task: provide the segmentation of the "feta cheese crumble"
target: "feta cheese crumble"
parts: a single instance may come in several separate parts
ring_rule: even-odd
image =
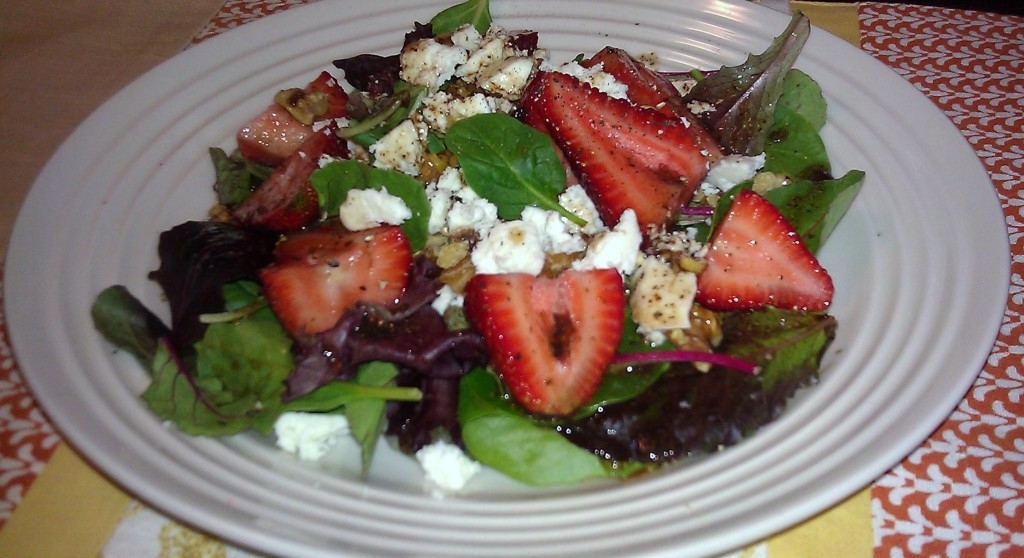
[[[492,203],[476,194],[465,182],[460,169],[449,166],[435,182],[427,185],[426,192],[431,211],[427,229],[431,234],[446,233],[454,234],[461,230],[473,230],[481,238],[485,237],[498,222],[497,207]]]
[[[412,216],[412,212],[402,199],[389,193],[384,187],[379,190],[368,188],[366,189],[354,189],[349,191],[345,200],[340,206],[339,215],[342,224],[351,231],[363,230],[383,225],[400,225]]]
[[[637,322],[640,333],[678,329],[685,329],[691,326],[690,314],[697,288],[697,278],[696,273],[677,271],[658,257],[648,256],[644,260],[636,277],[629,300],[633,319]]]
[[[765,154],[762,153],[753,157],[733,154],[725,156],[711,167],[701,186],[702,190],[709,195],[717,194],[725,191],[740,183],[753,178],[759,169],[763,168],[765,161]]]
[[[431,91],[436,91],[454,76],[457,68],[468,60],[469,55],[466,49],[457,45],[444,45],[431,38],[425,38],[413,42],[405,46],[400,56],[400,78],[410,83],[426,87]]]
[[[427,127],[424,123],[416,123],[412,120],[404,120],[372,145],[369,149],[374,158],[373,166],[385,170],[395,170],[414,177],[419,175],[420,163],[426,151]]]
[[[546,259],[542,235],[532,223],[521,220],[496,223],[487,236],[478,242],[471,255],[471,260],[478,274],[527,273],[536,276],[542,271]]]
[[[481,465],[467,456],[457,445],[445,441],[439,440],[418,450],[415,456],[424,472],[427,486],[433,496],[440,498],[446,494],[456,492],[464,488],[468,481],[481,470]]]
[[[622,214],[618,223],[613,229],[605,231],[597,235],[590,243],[583,258],[573,263],[573,269],[581,270],[611,268],[617,269],[621,274],[626,275],[632,274],[636,270],[640,256],[640,248],[642,240],[642,236],[635,213],[632,209],[627,209]]]
[[[340,437],[348,435],[350,431],[348,422],[343,415],[320,413],[294,412],[284,412],[277,420],[274,425],[274,431],[276,439],[276,445],[283,450],[297,455],[302,461],[315,461],[326,455]]]
[[[577,78],[581,81],[590,85],[614,98],[625,99],[628,97],[628,86],[610,74],[603,70],[603,64],[598,64],[589,68],[584,67],[575,61],[571,61],[552,69],[555,71],[567,74]]]

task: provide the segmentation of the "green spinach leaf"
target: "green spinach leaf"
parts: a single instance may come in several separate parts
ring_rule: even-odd
[[[388,193],[402,199],[412,212],[412,216],[403,223],[401,227],[409,240],[412,251],[418,251],[425,244],[428,234],[430,207],[423,185],[413,178],[400,172],[375,168],[355,160],[342,160],[331,162],[311,175],[310,180],[317,192],[321,211],[332,214],[337,212],[351,190],[356,189],[385,189]]]
[[[557,198],[565,187],[566,173],[550,137],[508,115],[495,113],[475,115],[459,121],[450,128],[445,139],[447,147],[457,156],[467,184],[479,195],[494,203],[501,218],[507,220],[519,218],[523,209],[529,205],[555,211],[577,225],[584,226],[586,222],[560,205]]]
[[[485,34],[490,26],[491,20],[488,0],[468,0],[448,8],[437,14],[430,21],[434,35],[453,32],[464,24],[472,24],[481,35]]]
[[[385,416],[386,400],[377,398],[352,400],[345,408],[345,415],[348,420],[352,434],[360,445],[362,452],[362,470],[365,475],[372,461],[376,446],[382,431],[382,426]],[[356,383],[364,385],[377,387],[394,386],[393,380],[398,374],[398,368],[392,363],[375,361],[360,366],[355,379]]]
[[[594,454],[571,443],[560,435],[550,424],[544,423],[525,414],[509,401],[503,398],[497,378],[486,369],[478,368],[463,377],[460,382],[458,413],[464,442],[470,454],[481,463],[490,466],[519,481],[536,486],[548,486],[572,484],[608,477],[615,474]]]

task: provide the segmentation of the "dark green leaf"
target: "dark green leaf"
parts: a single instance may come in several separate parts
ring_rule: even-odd
[[[550,137],[506,114],[495,113],[476,115],[459,121],[450,128],[446,136],[446,145],[457,157],[467,184],[479,195],[494,203],[501,218],[507,220],[518,219],[526,206],[534,206],[557,212],[581,227],[587,223],[558,204],[558,197],[565,187],[566,173]]]
[[[217,194],[218,202],[228,207],[233,207],[245,199],[273,172],[273,168],[255,163],[244,158],[236,151],[229,156],[225,151],[219,148],[213,147],[208,149],[215,169],[216,180],[213,188]]]
[[[317,192],[321,210],[329,214],[336,214],[349,193],[352,189],[385,189],[388,193],[402,199],[412,212],[412,216],[401,225],[409,241],[413,251],[418,251],[425,244],[428,233],[430,206],[423,185],[412,177],[396,171],[377,169],[356,160],[343,160],[331,162],[311,175],[310,180]]]
[[[862,185],[865,173],[855,169],[840,178],[821,181],[801,181],[773,189],[763,194],[765,198],[772,202],[801,237],[810,251],[814,254],[822,246],[855,199]],[[722,195],[717,206],[712,220],[715,225],[724,217],[739,191],[751,188],[751,183],[747,182],[737,186]]]
[[[462,378],[460,385],[458,412],[464,442],[470,454],[481,463],[492,467],[515,479],[530,485],[545,486],[576,484],[584,481],[607,477],[613,474],[596,455],[570,443],[548,424],[537,421],[527,415],[503,397],[497,379],[485,369],[476,369]]]
[[[150,368],[158,348],[159,340],[169,335],[169,330],[156,315],[149,310],[123,286],[117,285],[103,290],[96,298],[91,308],[91,316],[95,327],[111,344],[130,353],[146,368]]]
[[[348,420],[352,434],[362,448],[362,469],[364,474],[369,470],[378,440],[380,437],[385,416],[386,399],[355,399],[345,407],[345,415]],[[398,375],[398,369],[394,364],[385,362],[376,361],[360,365],[355,380],[358,384],[377,387],[394,386],[394,378]]]
[[[491,23],[488,0],[468,0],[444,10],[433,17],[430,21],[432,28],[432,32],[436,35],[453,32],[464,24],[472,24],[481,35],[486,33]]]
[[[865,172],[856,170],[849,172],[840,178],[818,182],[806,181],[798,182],[766,192],[765,197],[777,207],[801,236],[808,249],[813,253],[817,253],[849,208],[858,194],[863,183]]]

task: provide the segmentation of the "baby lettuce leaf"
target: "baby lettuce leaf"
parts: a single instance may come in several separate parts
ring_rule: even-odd
[[[798,69],[793,68],[786,73],[782,86],[782,92],[778,100],[777,109],[781,107],[799,114],[817,131],[821,130],[826,123],[827,109],[827,103],[819,86],[809,75]]]
[[[861,189],[865,175],[864,171],[854,170],[839,178],[819,181],[803,180],[770,190],[763,194],[765,198],[772,202],[801,237],[809,250],[813,253],[817,253],[852,204]],[[742,190],[751,188],[751,182],[746,182],[735,187],[724,194],[719,201],[713,217],[713,223],[717,223],[724,217],[736,195]]]
[[[189,371],[168,352],[154,364],[154,379],[142,397],[160,418],[173,422],[183,432],[193,435],[215,436],[237,433],[250,428],[273,423],[265,414],[275,418],[280,409],[285,379],[294,366],[291,350],[291,340],[269,308],[265,307],[236,321],[210,324],[201,340],[195,344],[195,369]]]
[[[481,35],[486,33],[491,24],[491,18],[488,0],[469,0],[450,7],[435,15],[430,21],[433,33],[436,35],[453,32],[464,24],[472,24]]]
[[[780,415],[789,400],[799,388],[815,383],[818,377],[820,357],[834,338],[836,323],[833,317],[823,314],[768,310],[754,313],[732,313],[723,321],[724,341],[720,348],[723,352],[760,364],[764,370],[756,375],[716,367],[707,373],[695,373],[689,365],[675,365],[650,388],[634,398],[618,404],[609,405],[584,420],[565,423],[561,430],[568,439],[614,461],[652,464],[673,461],[684,457],[710,453],[737,443]]]
[[[477,368],[462,378],[459,392],[458,415],[466,448],[475,459],[523,483],[538,486],[577,484],[585,481],[610,477],[613,473],[598,456],[569,442],[547,423],[531,417],[504,397],[497,378],[486,369]]]
[[[105,339],[116,347],[129,353],[146,368],[150,368],[159,348],[160,339],[169,337],[170,331],[162,321],[136,298],[122,284],[105,288],[96,298],[91,308],[91,316],[95,327]]]
[[[807,180],[796,182],[781,188],[774,189],[765,193],[765,197],[779,209],[801,236],[806,246],[812,253],[816,253],[833,231],[854,201],[862,186],[865,172],[853,169],[840,178],[816,182]]]
[[[217,195],[218,202],[228,207],[234,207],[250,195],[273,171],[272,167],[266,166],[247,160],[237,151],[229,155],[222,149],[215,147],[210,147],[209,152],[214,166],[216,178],[214,185],[214,190]]]
[[[554,211],[581,226],[587,224],[582,219],[561,206],[557,198],[565,187],[566,173],[550,137],[510,116],[500,113],[475,115],[457,122],[449,130],[445,139],[446,145],[457,157],[467,184],[478,194],[496,205],[498,214],[504,220],[518,219],[524,207],[531,205]]]
[[[310,180],[318,194],[318,198],[321,211],[331,214],[337,213],[352,189],[385,189],[389,194],[401,198],[411,211],[413,216],[401,224],[413,251],[418,251],[425,244],[428,233],[430,206],[423,186],[413,178],[400,172],[375,168],[355,160],[342,160],[331,162],[311,175]]]
[[[352,434],[360,445],[361,449],[362,470],[365,475],[371,464],[377,443],[383,430],[382,426],[385,418],[386,404],[385,399],[356,399],[345,406],[345,415],[348,420]],[[374,361],[360,366],[355,379],[355,383],[376,387],[393,386],[399,371],[394,364],[380,361]]]
[[[819,180],[831,178],[831,166],[824,143],[818,133],[825,124],[827,105],[819,85],[803,72],[793,69],[787,73],[783,83],[783,91],[778,101],[764,147],[766,158],[764,170],[784,175],[795,180]]]
[[[769,128],[773,121],[776,103],[781,95],[783,79],[794,63],[810,32],[810,22],[801,12],[796,12],[789,25],[762,54],[750,54],[744,63],[736,66],[728,66],[700,80],[685,97],[685,101],[701,101],[711,104],[715,109],[698,116],[728,152],[752,156],[762,153]]]

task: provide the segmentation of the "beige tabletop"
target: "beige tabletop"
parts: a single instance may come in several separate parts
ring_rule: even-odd
[[[115,92],[152,67],[181,50],[195,34],[217,11],[224,0],[178,0],[167,2],[96,0],[62,0],[58,2],[41,2],[37,0],[3,0],[0,4],[0,164],[3,180],[0,190],[0,256],[5,256],[17,212],[36,176],[67,135],[98,106]]]

